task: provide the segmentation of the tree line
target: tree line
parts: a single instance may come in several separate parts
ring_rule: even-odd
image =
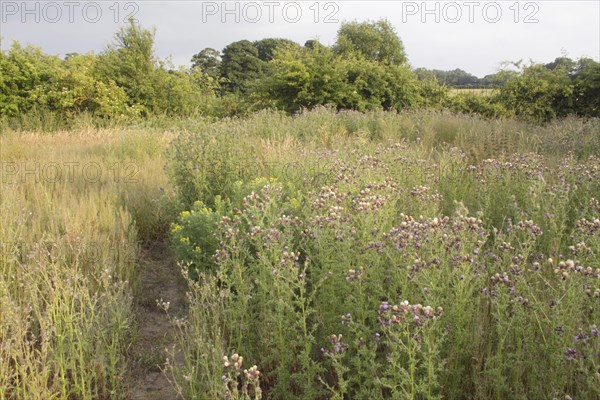
[[[175,68],[169,60],[159,60],[154,51],[155,30],[146,29],[132,21],[117,31],[113,41],[99,54],[68,54],[63,58],[45,54],[39,48],[14,42],[8,50],[0,52],[0,117],[4,122],[26,117],[31,114],[50,114],[67,122],[82,114],[88,114],[98,121],[149,117],[154,115],[222,117],[240,115],[264,108],[275,108],[292,113],[322,105],[359,111],[378,110],[396,111],[419,108],[446,108],[457,112],[476,113],[491,117],[513,117],[540,122],[572,114],[588,117],[600,117],[600,63],[588,58],[576,60],[560,57],[548,64],[517,65],[516,69],[507,69],[480,79],[462,70],[444,71],[411,68],[402,42],[389,21],[343,22],[332,47],[311,39],[302,45],[287,39],[269,38],[256,41],[241,40],[229,44],[221,51],[206,47],[192,57],[190,68]],[[493,87],[497,89],[491,96],[476,96],[467,94],[449,95],[450,87]]]

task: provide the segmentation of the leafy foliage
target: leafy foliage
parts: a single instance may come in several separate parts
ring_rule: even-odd
[[[97,124],[160,116],[208,116],[217,118],[246,115],[256,110],[273,107],[292,113],[325,105],[341,110],[399,110],[421,108],[447,108],[457,112],[482,115],[486,117],[513,117],[541,124],[573,114],[588,117],[600,117],[600,63],[591,59],[574,60],[563,56],[550,63],[523,66],[521,62],[505,64],[511,67],[480,79],[460,69],[449,71],[410,69],[402,42],[388,21],[346,22],[339,29],[336,43],[330,47],[311,39],[302,46],[288,39],[270,38],[254,41],[242,40],[231,43],[220,52],[209,47],[192,56],[192,68],[175,68],[169,60],[159,60],[154,53],[155,31],[146,29],[132,21],[117,31],[113,42],[99,55],[70,53],[64,59],[44,54],[40,49],[30,46],[24,47],[15,42],[9,50],[0,52],[0,112],[2,123],[12,127],[42,125],[49,129],[71,125],[80,116],[88,116]],[[492,95],[481,96],[471,93],[455,92],[448,87],[493,87]]]
[[[206,48],[201,51],[193,56],[191,60],[192,64],[192,68],[199,68],[203,73],[215,78],[219,77],[220,59],[220,52],[212,48]]]
[[[408,67],[396,65],[385,65],[365,58],[359,55],[341,56],[329,48],[320,46],[315,47],[291,48],[278,52],[270,64],[270,75],[261,80],[256,93],[265,106],[271,105],[292,112],[305,108],[312,108],[319,105],[331,105],[341,109],[352,109],[360,111],[379,109],[396,110],[418,106],[420,101],[418,82]]]
[[[381,20],[376,22],[367,22],[363,23],[355,22],[351,22],[343,23],[338,32],[337,42],[334,48],[337,53],[345,55],[358,54],[369,60],[391,65],[401,65],[406,63],[407,59],[402,42],[389,22],[385,20]]]
[[[263,69],[264,63],[259,57],[258,49],[248,40],[241,40],[230,44],[224,48],[220,68],[221,77],[224,79],[223,84],[224,88],[231,92],[238,91],[243,93],[247,91],[250,83],[259,78]]]
[[[541,65],[532,65],[524,70],[522,74],[511,79],[500,90],[499,100],[506,105],[509,110],[516,115],[536,121],[547,121],[558,116],[565,116],[571,109],[571,97],[573,90],[568,76],[561,67],[550,71]]]
[[[270,62],[274,57],[275,51],[280,48],[299,47],[301,46],[289,39],[273,38],[268,38],[260,40],[254,42],[253,45],[258,50],[258,56],[262,61],[266,62]]]
[[[573,94],[574,98],[573,105],[575,112],[581,115],[600,117],[600,96],[597,94],[600,93],[600,63],[588,58],[582,58],[575,67],[574,86]]]

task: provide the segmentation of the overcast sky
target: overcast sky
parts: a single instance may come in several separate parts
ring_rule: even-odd
[[[518,60],[548,62],[563,54],[573,58],[585,56],[598,60],[600,56],[600,1],[453,1],[313,1],[192,1],[73,1],[69,0],[45,1],[0,0],[0,33],[3,51],[15,40],[41,47],[46,53],[63,55],[70,52],[99,52],[111,41],[114,33],[130,13],[145,27],[156,27],[156,52],[162,59],[171,56],[175,65],[188,65],[192,55],[208,46],[220,50],[229,43],[243,39],[255,40],[267,37],[287,38],[302,44],[308,39],[317,39],[326,44],[333,44],[341,21],[389,19],[402,40],[412,66],[441,69],[461,68],[478,76],[496,72],[501,62]]]

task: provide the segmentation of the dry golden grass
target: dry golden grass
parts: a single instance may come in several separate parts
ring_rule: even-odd
[[[133,335],[132,296],[135,281],[139,232],[145,229],[144,223],[153,223],[154,214],[135,221],[133,215],[150,202],[149,197],[169,188],[163,170],[162,153],[169,139],[168,135],[153,135],[137,132],[112,130],[61,132],[50,135],[35,133],[7,134],[0,138],[1,179],[0,224],[1,249],[0,270],[0,399],[72,399],[125,398],[126,386],[123,378],[128,366],[126,351]]]
[[[493,95],[497,93],[497,89],[485,88],[451,88],[448,92],[450,96],[465,95],[479,96],[488,97]]]

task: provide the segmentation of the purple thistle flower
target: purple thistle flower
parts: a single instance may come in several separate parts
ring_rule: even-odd
[[[564,328],[561,326],[556,326],[555,329],[556,332],[561,334],[564,333]]]
[[[600,331],[594,326],[591,331],[592,335],[596,337],[600,337]]]
[[[575,348],[567,348],[564,354],[565,354],[566,357],[568,361],[572,361],[575,358],[577,351]]]
[[[577,343],[581,341],[584,341],[588,339],[589,338],[588,334],[584,331],[581,331],[578,335],[574,337],[574,342]]]

